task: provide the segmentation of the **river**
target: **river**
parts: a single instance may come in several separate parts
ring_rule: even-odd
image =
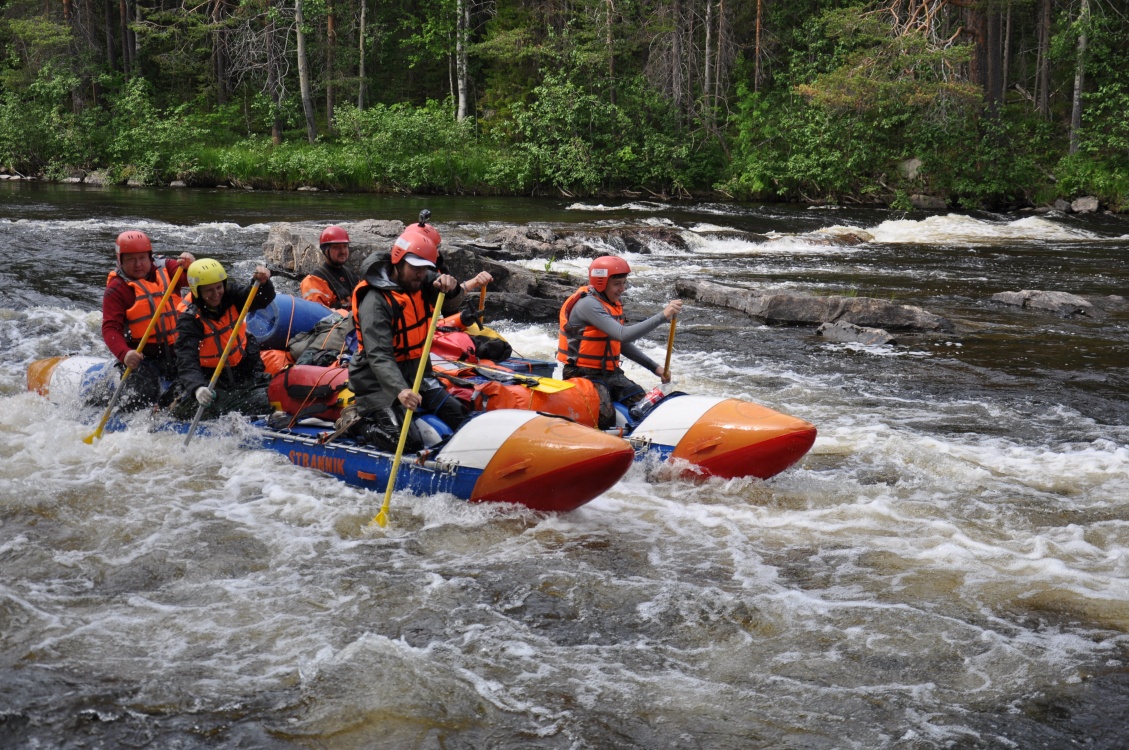
[[[1129,220],[1119,216],[903,214],[878,210],[723,204],[680,205],[196,190],[136,190],[0,183],[0,686],[0,747],[750,749],[1125,747],[1129,708],[1129,312],[1116,310],[1099,319],[1068,319],[991,303],[993,293],[1037,288],[1102,298],[1129,290]],[[217,257],[245,276],[258,259],[271,221],[410,220],[426,206],[451,242],[516,222],[579,228],[627,223],[678,228],[691,248],[633,255],[629,310],[649,314],[670,298],[677,277],[875,297],[918,305],[957,322],[953,336],[909,337],[893,348],[829,344],[808,328],[764,327],[736,313],[690,304],[680,320],[672,368],[680,390],[749,399],[815,423],[820,436],[802,464],[769,481],[653,482],[639,466],[602,497],[573,513],[553,517],[502,506],[471,506],[447,496],[394,495],[388,529],[367,527],[382,498],[239,445],[239,428],[192,442],[142,429],[110,434],[89,447],[74,414],[25,391],[25,368],[33,359],[67,353],[101,354],[100,299],[118,231],[136,227],[150,234],[159,253]],[[491,321],[523,355],[550,358],[556,343],[550,326]],[[874,240],[845,248],[800,236],[832,227],[864,229]],[[584,267],[567,259],[537,259],[559,271]],[[644,344],[661,359],[665,328]],[[655,378],[628,368],[648,388]]]

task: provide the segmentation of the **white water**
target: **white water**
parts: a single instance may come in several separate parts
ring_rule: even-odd
[[[228,436],[199,439],[186,451],[177,436],[133,430],[86,445],[74,415],[23,391],[24,368],[34,358],[67,352],[98,354],[101,346],[95,306],[58,305],[0,312],[0,456],[0,556],[5,572],[0,599],[5,674],[41,668],[74,677],[79,695],[100,696],[106,731],[142,717],[169,743],[185,736],[167,728],[170,717],[187,716],[207,726],[227,725],[223,713],[260,723],[277,741],[336,747],[471,746],[516,747],[874,747],[1022,746],[1037,734],[1023,721],[1031,700],[1081,687],[1095,672],[1125,664],[1129,625],[1129,427],[1098,423],[1065,404],[1044,411],[969,384],[931,399],[882,375],[894,360],[929,364],[905,378],[960,367],[947,357],[976,343],[846,351],[775,329],[687,311],[673,361],[677,387],[690,392],[750,399],[816,423],[820,438],[802,465],[774,479],[655,483],[640,465],[603,497],[567,516],[543,516],[507,507],[466,505],[448,496],[394,495],[389,529],[368,527],[381,498],[241,446],[236,421]],[[633,305],[652,307],[667,299],[674,276],[718,266],[690,257],[634,256]],[[491,321],[524,356],[550,358],[556,343],[550,327]],[[1001,223],[984,241],[1056,241],[1041,220]],[[941,229],[897,219],[868,228],[878,242]],[[816,252],[848,262],[859,248],[820,247]],[[661,359],[666,336],[654,335],[644,349]],[[725,241],[706,240],[705,255],[724,255]],[[649,387],[654,380],[632,364],[627,373]],[[47,710],[9,698],[25,714]],[[182,245],[204,229],[186,228]]]

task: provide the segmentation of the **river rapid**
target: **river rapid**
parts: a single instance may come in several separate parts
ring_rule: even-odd
[[[1102,298],[1129,290],[1129,219],[1113,216],[934,214],[747,204],[680,205],[95,188],[2,183],[0,203],[0,747],[748,749],[1125,747],[1129,718],[1129,312],[1115,310],[1101,319],[1068,319],[990,302],[993,293],[1035,288]],[[192,442],[137,426],[86,446],[76,412],[26,392],[25,369],[35,359],[69,353],[102,355],[100,301],[117,233],[130,227],[147,231],[159,253],[217,257],[237,276],[249,276],[272,221],[410,220],[426,206],[451,242],[507,225],[540,222],[563,228],[645,225],[679,229],[690,247],[633,254],[628,313],[658,311],[680,277],[891,299],[951,318],[957,333],[870,347],[826,343],[811,328],[765,327],[738,313],[688,304],[678,328],[672,367],[678,390],[752,400],[815,423],[820,436],[802,464],[769,481],[658,482],[638,464],[608,493],[575,512],[552,517],[506,506],[467,505],[449,496],[394,495],[388,529],[367,526],[382,498],[240,444],[241,423]],[[556,336],[550,326],[491,320],[524,356],[551,358]],[[852,247],[813,242],[810,232],[855,228],[874,238]],[[586,263],[545,257],[529,265],[580,272]],[[665,354],[665,327],[642,343],[657,360]],[[656,379],[632,365],[627,372],[648,388]]]

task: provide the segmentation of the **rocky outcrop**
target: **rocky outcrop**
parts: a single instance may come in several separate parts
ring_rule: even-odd
[[[704,303],[738,310],[769,324],[812,325],[840,321],[858,326],[907,331],[947,332],[953,330],[953,323],[945,318],[928,312],[916,306],[900,305],[882,300],[863,297],[817,296],[778,291],[763,291],[746,289],[701,281],[680,280],[676,285],[677,294]]]
[[[1082,297],[1070,293],[1035,290],[1023,290],[1016,292],[1000,292],[991,297],[992,301],[1021,308],[1048,311],[1064,317],[1077,316],[1095,317],[1096,309],[1090,301]]]
[[[473,250],[474,244],[462,245],[456,240],[444,239],[442,253],[449,272],[459,279],[469,278],[486,269],[494,278],[488,289],[488,317],[510,319],[528,322],[555,322],[562,302],[582,282],[562,274],[537,272],[480,255]],[[288,223],[272,225],[263,247],[263,253],[269,266],[276,272],[299,280],[323,262],[318,242],[323,227]],[[350,234],[351,248],[349,266],[358,271],[363,260],[373,253],[387,253],[395,240],[405,229],[404,223],[397,221],[364,220],[360,222],[339,224]]]
[[[863,327],[841,321],[820,324],[816,333],[830,341],[838,343],[855,343],[874,346],[881,345],[892,345],[898,343],[887,331],[877,328]]]
[[[640,227],[569,231],[557,230],[545,225],[534,224],[521,227],[507,227],[464,244],[482,255],[500,261],[514,261],[547,258],[568,259],[597,257],[611,252],[645,254],[650,253],[653,243],[660,243],[670,248],[685,250],[687,245],[679,230],[665,227]]]
[[[463,279],[469,278],[484,270],[490,273],[494,280],[488,287],[487,318],[508,319],[526,322],[556,322],[562,302],[581,284],[582,280],[571,278],[564,274],[532,271],[523,267],[493,260],[479,255],[468,247],[454,247],[444,251],[448,269],[456,278]]]
[[[924,210],[943,210],[947,208],[948,204],[947,200],[941,197],[923,194],[913,194],[909,196],[910,203],[916,208]]]
[[[1074,200],[1070,205],[1072,210],[1076,213],[1092,213],[1098,211],[1100,206],[1099,199],[1093,196],[1085,196]]]
[[[279,223],[272,226],[263,245],[263,253],[268,265],[277,272],[300,280],[323,262],[318,240],[324,227],[289,223]],[[370,220],[340,224],[350,235],[351,252],[348,264],[356,273],[359,269],[361,262],[373,252],[388,252],[396,238],[404,231],[405,225],[399,221]]]

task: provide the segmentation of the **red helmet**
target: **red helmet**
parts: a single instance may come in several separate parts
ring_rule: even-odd
[[[348,234],[342,227],[335,225],[331,225],[322,231],[319,240],[320,249],[324,252],[328,244],[343,243],[349,243],[350,239]]]
[[[601,256],[591,262],[588,273],[589,286],[602,293],[606,288],[608,279],[613,276],[630,274],[630,267],[625,260],[617,256]]]
[[[134,230],[128,230],[122,233],[117,237],[115,247],[116,255],[119,260],[122,254],[139,253],[147,253],[152,254],[152,248],[150,240],[147,235],[142,232]]]
[[[407,228],[394,243],[391,253],[391,260],[394,265],[406,259],[413,266],[427,265],[435,268],[438,258],[438,248],[430,234],[416,224]]]
[[[410,227],[412,229],[416,230],[430,239],[437,248],[441,245],[441,236],[437,229],[432,225],[421,222]]]

